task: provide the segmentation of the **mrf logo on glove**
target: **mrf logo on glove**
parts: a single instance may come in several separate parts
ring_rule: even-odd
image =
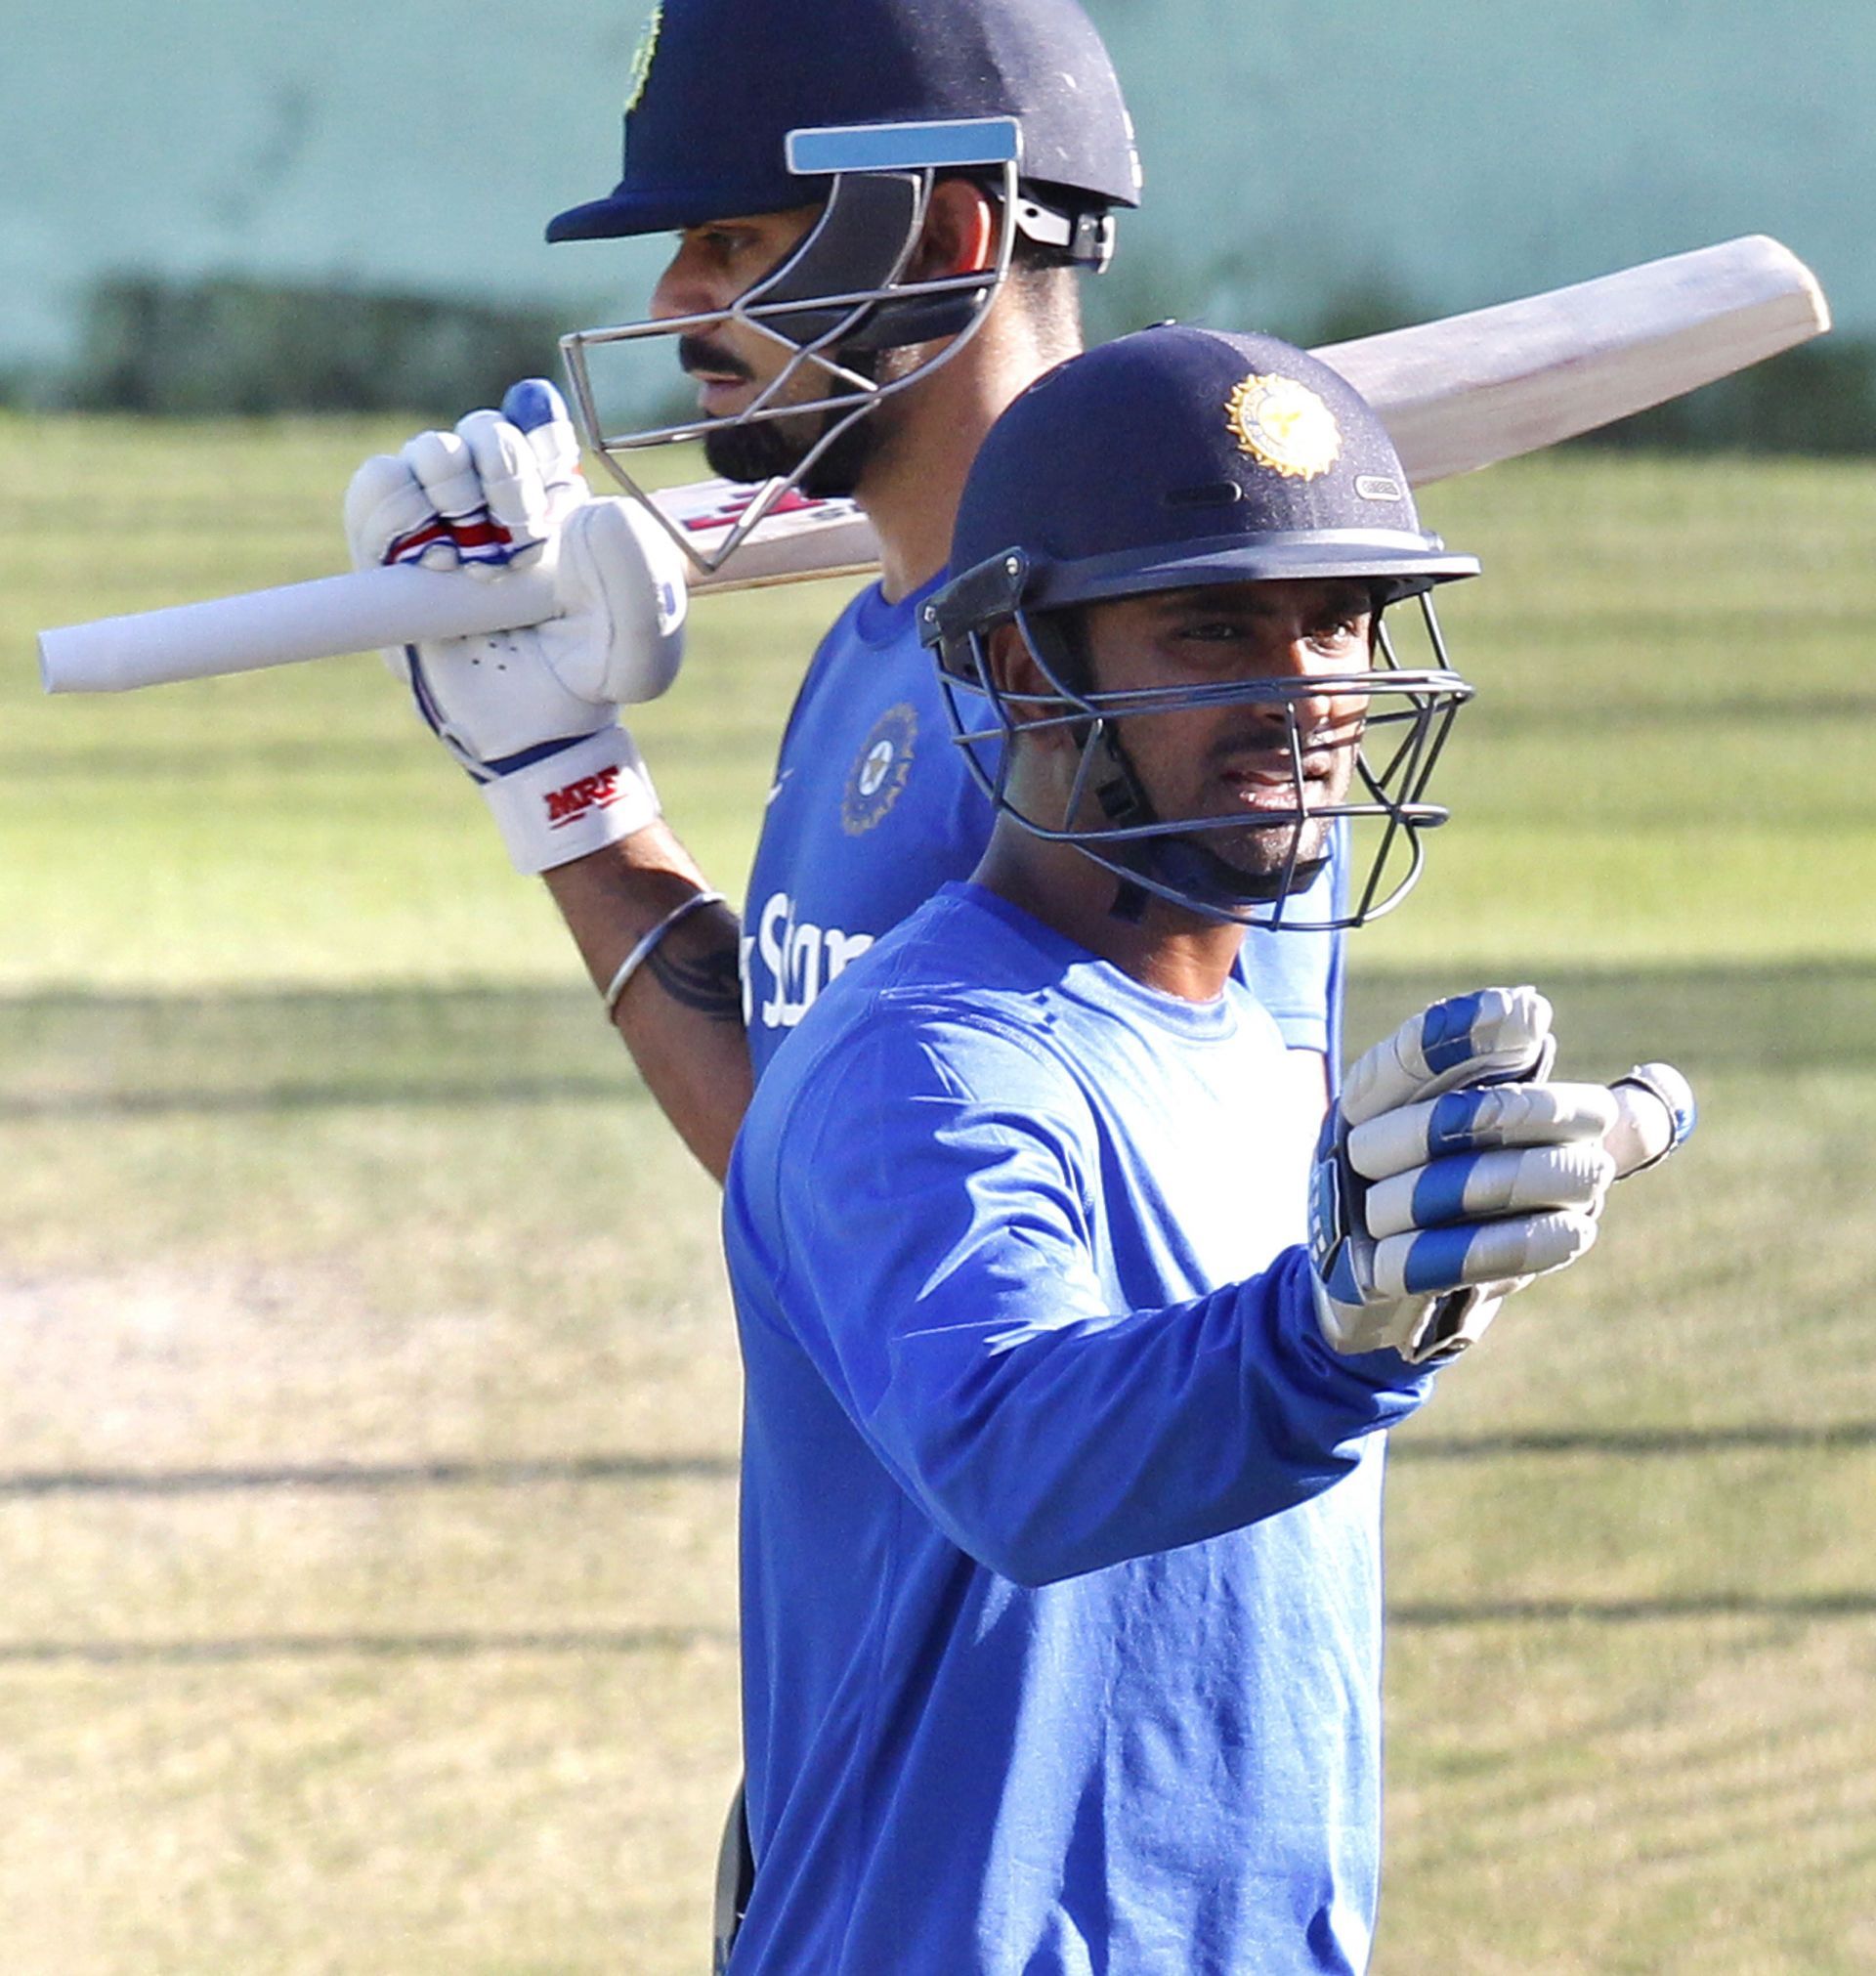
[[[592,811],[611,807],[619,797],[619,771],[615,767],[594,775],[583,777],[565,788],[548,792],[545,797],[546,817],[549,828],[561,829]]]

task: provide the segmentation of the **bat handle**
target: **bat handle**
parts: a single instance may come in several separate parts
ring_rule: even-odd
[[[484,581],[456,573],[398,565],[220,599],[46,630],[38,639],[41,684],[51,694],[112,692],[257,669],[399,645],[491,633],[541,623],[557,615],[553,567],[546,561]]]

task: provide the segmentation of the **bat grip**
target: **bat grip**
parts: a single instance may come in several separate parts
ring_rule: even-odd
[[[490,633],[541,623],[557,615],[552,564],[546,561],[485,581],[415,566],[392,566],[251,593],[46,630],[38,639],[41,681],[47,693],[104,693],[228,674],[387,647]]]

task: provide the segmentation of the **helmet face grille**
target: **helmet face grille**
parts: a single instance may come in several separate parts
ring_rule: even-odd
[[[1421,835],[1448,821],[1448,810],[1428,799],[1428,785],[1459,709],[1473,689],[1449,667],[1431,597],[1420,596],[1412,617],[1431,664],[1411,667],[1400,664],[1392,625],[1379,626],[1375,667],[1331,675],[1246,678],[1176,688],[1093,693],[1058,621],[1018,608],[1011,618],[1050,683],[1045,692],[1016,696],[1000,690],[990,663],[988,625],[945,641],[940,680],[954,733],[976,782],[999,811],[1038,838],[1070,845],[1123,880],[1202,916],[1259,927],[1313,931],[1360,925],[1392,910],[1419,880],[1426,856]],[[1280,713],[1291,787],[1256,810],[1162,815],[1130,774],[1131,739],[1157,719],[1233,706]],[[1021,736],[1067,732],[1078,748],[1067,796],[1045,812],[1014,791],[1010,773]],[[1330,800],[1304,764],[1313,745],[1297,709],[1304,699],[1344,709],[1351,758],[1346,789]],[[1333,846],[1337,872],[1325,877]]]
[[[816,222],[782,261],[720,310],[574,332],[561,340],[572,399],[588,447],[627,494],[650,499],[633,457],[649,450],[767,428],[776,430],[778,464],[753,476],[727,469],[755,487],[732,531],[704,553],[688,531],[665,523],[694,565],[710,572],[722,566],[763,519],[804,486],[813,491],[817,470],[876,406],[955,360],[973,338],[1007,276],[1013,245],[1016,161],[1004,162],[998,230],[989,267],[959,275],[914,279],[905,272],[924,218],[933,174],[930,170],[844,174]],[[732,415],[641,423],[638,407],[669,398],[673,354],[685,339],[716,340],[728,334],[767,375],[746,405]],[[897,364],[882,377],[879,351],[930,342],[917,363]]]

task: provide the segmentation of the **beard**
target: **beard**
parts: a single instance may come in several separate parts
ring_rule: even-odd
[[[1237,813],[1244,819],[1193,832],[1193,838],[1215,860],[1244,881],[1249,897],[1272,899],[1304,891],[1332,857],[1337,820],[1320,812],[1345,804],[1355,780],[1362,722],[1342,722],[1340,734],[1298,738],[1293,734],[1290,744],[1308,753],[1327,748],[1331,757],[1320,773],[1293,775],[1269,792],[1274,806],[1291,813],[1286,819],[1258,824],[1255,805]],[[1241,752],[1242,739],[1231,736],[1218,746],[1220,766]]]
[[[797,472],[833,414],[826,412],[714,428],[704,436],[704,457],[712,473],[737,483],[754,485],[789,478]],[[819,456],[796,484],[803,494],[816,498],[852,498],[878,446],[871,412],[847,427]]]
[[[831,424],[852,414],[851,398],[824,410],[805,410],[797,415],[738,424],[730,420],[704,434],[705,461],[718,476],[748,486],[792,477]],[[815,498],[852,498],[884,445],[883,400],[876,398],[819,455],[795,484],[803,494]],[[917,346],[902,346],[874,352],[843,352],[839,360],[845,367],[871,379],[880,390],[913,375],[925,362]]]
[[[1300,824],[1285,823],[1261,827],[1211,830],[1193,834],[1194,840],[1242,881],[1249,897],[1269,898],[1304,890],[1331,856],[1332,821],[1313,815]]]

